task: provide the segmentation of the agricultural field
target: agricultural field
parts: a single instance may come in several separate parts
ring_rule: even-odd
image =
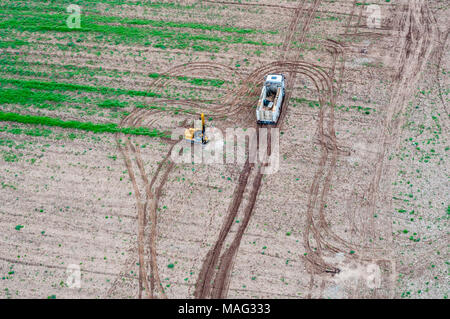
[[[345,298],[448,298],[449,286],[449,97],[450,87],[449,2],[440,0],[375,0],[368,3],[355,0],[213,0],[155,1],[130,0],[0,0],[0,298],[313,298],[334,299]],[[221,163],[176,160],[183,142],[173,138],[173,131],[188,128],[205,113],[207,132],[231,129],[258,130],[255,111],[266,74],[284,73],[287,85],[279,120],[272,128],[269,141],[277,139],[277,147],[262,150],[278,155],[278,170],[266,175],[263,164],[232,160]],[[235,147],[246,142],[237,138]],[[215,147],[225,145],[213,140]]]

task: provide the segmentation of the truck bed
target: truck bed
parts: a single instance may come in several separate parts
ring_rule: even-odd
[[[270,111],[274,109],[274,107],[277,103],[279,96],[280,96],[281,88],[278,88],[277,91],[276,95],[273,95],[269,97],[266,97],[265,99],[273,103],[272,107],[264,106],[263,99],[259,99],[261,100],[258,102],[258,108],[259,108],[265,111]]]

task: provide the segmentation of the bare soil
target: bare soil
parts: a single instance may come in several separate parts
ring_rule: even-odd
[[[288,85],[280,119],[276,126],[280,131],[280,168],[276,174],[263,174],[263,166],[247,162],[240,164],[174,163],[175,140],[116,134],[97,134],[52,127],[51,136],[32,136],[8,130],[0,131],[0,142],[10,140],[24,148],[19,161],[5,161],[12,148],[8,142],[0,143],[0,199],[0,242],[0,289],[3,298],[237,298],[448,298],[448,95],[449,81],[448,8],[439,1],[410,0],[390,2],[375,1],[381,8],[381,27],[373,29],[367,23],[367,8],[354,1],[261,1],[256,2],[204,1],[192,9],[161,8],[158,13],[161,20],[216,24],[267,31],[242,37],[278,43],[267,48],[251,44],[226,43],[220,52],[182,50],[107,43],[101,50],[91,34],[82,45],[93,50],[89,53],[74,53],[49,44],[64,43],[59,32],[48,34],[50,40],[30,49],[24,62],[44,62],[34,69],[49,72],[58,65],[71,64],[96,70],[92,76],[77,74],[60,82],[157,92],[161,97],[113,97],[128,103],[127,107],[90,114],[77,108],[37,110],[13,104],[2,105],[2,110],[49,116],[70,120],[88,116],[89,122],[106,123],[116,116],[120,127],[148,127],[167,132],[179,127],[190,127],[201,112],[205,112],[209,128],[257,128],[254,111],[265,74],[285,73]],[[107,15],[144,19],[158,18],[147,7],[138,12],[127,6],[110,8]],[[67,265],[81,266],[81,288],[67,286]],[[225,80],[224,84],[215,88],[186,82],[185,77]],[[73,97],[101,98],[101,94],[66,92]],[[0,126],[30,129],[31,125],[0,122]],[[164,109],[138,108],[134,103],[160,106]],[[119,72],[117,78],[98,72],[98,65],[106,72]],[[283,20],[274,19],[273,10],[283,11]],[[224,32],[191,31],[220,37]],[[5,52],[18,55],[21,49],[5,48]],[[148,77],[152,72],[164,75],[156,78]],[[40,41],[33,33],[28,41]],[[103,11],[106,5],[99,4],[96,8]],[[193,0],[179,3],[191,6]]]

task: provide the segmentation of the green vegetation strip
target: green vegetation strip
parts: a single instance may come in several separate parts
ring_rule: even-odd
[[[102,23],[116,23],[124,25],[136,25],[158,27],[183,28],[196,29],[208,31],[217,31],[222,32],[243,34],[260,33],[269,33],[273,34],[278,32],[276,31],[266,31],[254,29],[245,29],[227,26],[208,24],[189,22],[165,21],[161,20],[142,19],[122,17],[104,15],[94,14],[90,12],[83,11],[82,20],[91,23],[101,22]],[[7,5],[5,6],[0,6],[0,8],[4,14],[18,14],[16,13],[45,17],[47,16],[38,12],[43,9],[37,7],[30,9],[29,7],[21,6],[23,7]],[[53,15],[58,14],[64,21],[69,16],[64,7],[51,7],[45,6],[46,13],[50,13]]]
[[[95,9],[86,9],[86,1],[84,0],[79,3],[82,8],[83,15],[83,19],[94,19],[99,22],[138,25],[146,25],[154,27],[188,28],[193,29],[243,34],[262,33],[277,34],[278,30],[263,30],[244,28],[246,29],[227,26],[189,22],[167,21],[146,19],[142,19],[122,17],[99,15],[99,11]],[[48,13],[69,15],[65,9],[68,4],[57,6],[49,6],[48,3],[42,4],[36,3],[39,5],[31,8],[29,2],[17,2],[13,4],[7,4],[0,6],[0,8],[4,14],[14,14],[14,11],[21,11],[21,14],[29,14],[33,15],[44,10]],[[122,4],[141,6],[150,6],[156,8],[166,7],[173,8],[177,8],[177,4],[173,3],[165,3],[149,2],[145,1],[141,2],[125,2],[121,1],[115,4],[124,5]],[[70,4],[75,4],[76,2],[70,0]],[[100,1],[104,4],[110,2]],[[187,8],[179,6],[179,8]],[[30,13],[30,9],[34,11]]]
[[[47,102],[59,102],[68,101],[72,98],[66,95],[44,92],[35,92],[28,89],[5,89],[0,86],[0,104],[13,104],[15,103],[24,105],[31,104],[39,104]]]
[[[199,86],[206,86],[221,87],[225,82],[225,80],[216,79],[196,78],[189,77],[185,76],[173,76],[173,77],[162,74],[156,73],[150,73],[149,76],[151,78],[164,78],[168,79],[170,78],[174,78],[181,81],[187,82],[187,83]]]
[[[138,43],[142,42],[146,45],[152,45],[159,48],[169,48],[184,49],[190,46],[197,50],[206,50],[211,48],[204,48],[196,42],[198,41],[204,41],[221,43],[248,44],[266,46],[276,46],[279,44],[250,40],[242,36],[228,36],[222,37],[205,34],[195,34],[160,28],[151,28],[133,27],[125,25],[105,25],[103,20],[108,19],[108,17],[95,16],[83,16],[81,28],[69,28],[66,24],[67,14],[49,14],[49,15],[30,12],[31,16],[21,15],[14,14],[10,19],[3,18],[0,24],[0,29],[15,29],[20,31],[39,32],[51,31],[83,33],[90,32],[101,33],[109,36],[113,35],[118,36],[120,41],[126,43]],[[156,38],[158,42],[154,43],[146,41],[150,37]]]
[[[152,137],[161,137],[170,138],[170,134],[168,135],[156,129],[151,130],[144,127],[119,127],[116,123],[97,124],[89,122],[69,121],[64,121],[60,119],[42,116],[28,115],[23,115],[15,113],[5,112],[0,111],[0,121],[4,121],[28,124],[40,125],[65,128],[75,129],[93,132],[96,133],[120,133],[132,135],[140,135]]]
[[[194,9],[199,6],[202,6],[201,3],[196,3],[185,5],[173,2],[150,1],[146,0],[138,1],[116,0],[51,0],[50,2],[55,5],[57,4],[65,8],[71,4],[75,4],[79,5],[84,9],[88,8],[92,11],[100,4],[104,5],[108,5],[112,7],[121,6],[128,5],[126,6],[147,7],[157,9],[165,8],[166,9],[172,9],[189,10]],[[20,1],[14,0],[15,7],[19,7],[22,5],[29,6],[31,1]],[[43,2],[46,6],[49,5],[48,2]]]
[[[7,84],[12,84],[22,88],[33,89],[52,91],[56,90],[61,91],[79,91],[92,92],[104,94],[121,95],[138,96],[157,97],[161,97],[161,95],[153,92],[147,91],[142,91],[122,89],[117,88],[103,87],[97,87],[85,85],[77,84],[56,82],[52,82],[33,80],[11,79],[4,78],[0,78],[0,83]]]
[[[0,54],[0,72],[8,73],[23,76],[28,76],[49,78],[59,78],[70,79],[78,75],[86,75],[88,76],[101,75],[118,78],[131,74],[130,70],[123,72],[113,69],[105,69],[101,67],[93,67],[70,65],[64,65],[43,63],[38,61],[29,62],[27,61],[19,61],[16,56],[11,56],[6,53]],[[150,73],[147,77],[154,78],[174,78],[174,79],[198,86],[203,86],[220,87],[228,81],[214,78],[209,79],[184,76],[169,76],[157,73]],[[49,66],[53,69],[51,73],[41,71],[34,71],[30,68],[46,67],[44,66]],[[18,65],[24,66],[19,68]]]
[[[376,110],[372,108],[354,105],[349,106],[343,105],[335,105],[336,109],[345,111],[356,110],[362,113],[368,115],[372,113],[370,112],[376,112]],[[309,107],[314,108],[320,108],[320,106],[319,101],[310,100],[303,98],[292,98],[295,102],[307,104]]]

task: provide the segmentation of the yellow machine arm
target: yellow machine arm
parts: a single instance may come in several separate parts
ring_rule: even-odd
[[[196,143],[200,142],[205,145],[208,141],[208,139],[205,135],[205,120],[204,113],[201,113],[202,128],[201,129],[197,128],[189,128],[185,130],[185,139]],[[200,133],[201,130],[201,135],[195,133]],[[200,138],[201,136],[201,140],[197,140]]]
[[[201,113],[202,127],[202,133],[204,136],[205,130],[205,124],[204,113]]]

